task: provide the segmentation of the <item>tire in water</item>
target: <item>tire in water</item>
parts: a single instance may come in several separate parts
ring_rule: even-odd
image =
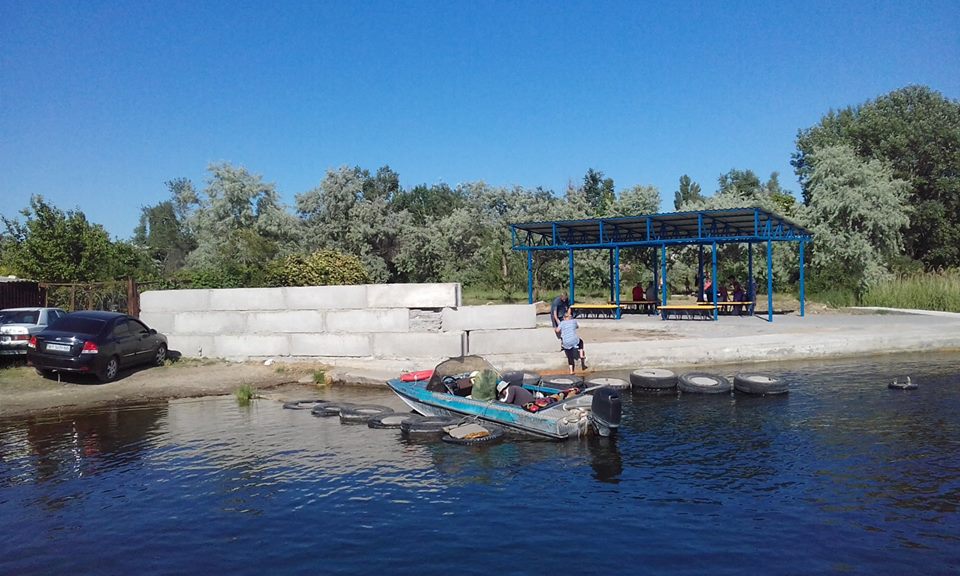
[[[320,417],[330,417],[339,416],[342,409],[355,406],[355,403],[341,402],[328,402],[323,404],[315,406],[311,411],[312,415]]]
[[[372,416],[367,422],[368,427],[376,429],[399,429],[404,421],[411,419],[419,419],[423,417],[413,413],[407,413],[389,412]]]
[[[629,376],[632,388],[637,391],[648,393],[660,393],[673,392],[677,385],[678,379],[676,373],[670,370],[656,368],[636,369]]]
[[[769,395],[784,394],[788,392],[788,386],[786,382],[770,375],[758,373],[737,373],[734,378],[734,388],[739,392],[758,395]]]
[[[375,405],[357,405],[349,407],[345,407],[340,410],[340,422],[343,424],[365,424],[371,418],[381,414],[393,412],[391,408],[385,406]]]
[[[716,394],[729,393],[732,389],[732,385],[728,379],[722,376],[707,373],[697,372],[693,372],[681,375],[678,381],[678,387],[682,392],[696,394]]]
[[[462,419],[453,417],[439,416],[430,416],[413,419],[413,418],[403,421],[400,426],[401,433],[406,436],[429,436],[433,435],[438,436],[444,434],[444,427],[459,423]]]
[[[587,387],[600,386],[604,386],[620,390],[631,388],[631,383],[625,380],[619,378],[600,377],[596,378],[586,379],[585,384]]]
[[[504,432],[499,428],[493,427],[484,427],[488,430],[489,434],[485,436],[476,438],[456,438],[446,433],[442,438],[443,441],[448,443],[460,445],[478,445],[489,444],[502,440]]]
[[[287,402],[283,404],[283,409],[302,410],[311,410],[318,406],[328,403],[328,401],[319,399],[307,399],[305,400],[299,400]]]

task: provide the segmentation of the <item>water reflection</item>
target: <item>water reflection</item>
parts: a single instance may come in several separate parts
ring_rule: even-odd
[[[128,466],[139,459],[166,412],[166,404],[135,407],[107,408],[79,413],[27,418],[25,422],[0,422],[0,463],[5,464],[0,470],[0,488],[9,484],[56,482],[97,475],[114,468]]]

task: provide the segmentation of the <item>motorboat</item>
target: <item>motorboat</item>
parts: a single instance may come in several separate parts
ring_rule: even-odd
[[[503,383],[505,377],[481,356],[453,357],[438,364],[432,372],[426,371],[389,380],[386,384],[414,411],[427,416],[470,417],[518,432],[545,438],[560,440],[596,434],[603,436],[613,436],[619,427],[621,418],[621,399],[618,391],[610,387],[602,386],[556,390],[521,377],[507,384],[522,386],[539,396],[536,401],[523,406],[497,401],[496,395],[482,390],[478,382]]]

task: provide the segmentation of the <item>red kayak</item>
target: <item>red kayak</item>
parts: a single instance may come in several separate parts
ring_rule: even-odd
[[[433,370],[421,370],[423,371],[409,372],[401,375],[400,380],[404,382],[411,382],[418,381],[429,380],[433,374]]]

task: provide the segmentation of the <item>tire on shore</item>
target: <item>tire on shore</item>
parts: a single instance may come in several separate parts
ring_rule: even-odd
[[[633,390],[641,393],[654,394],[673,393],[676,389],[678,381],[677,374],[671,370],[656,368],[635,369],[629,376],[631,385]]]
[[[700,372],[691,372],[680,376],[678,380],[678,387],[681,392],[696,394],[716,394],[729,393],[732,389],[732,384],[727,378],[718,375]]]
[[[788,392],[788,386],[786,382],[767,374],[745,372],[736,374],[734,378],[734,388],[739,392],[758,395],[771,395],[784,394]]]

